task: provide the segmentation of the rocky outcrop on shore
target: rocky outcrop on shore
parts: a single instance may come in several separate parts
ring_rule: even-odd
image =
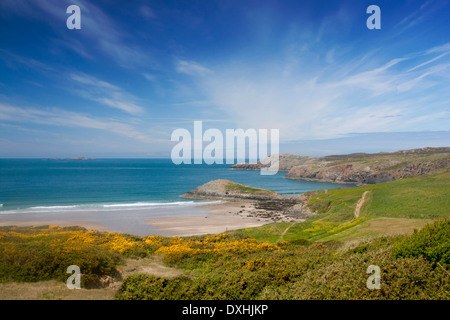
[[[358,153],[343,155],[334,155],[323,157],[309,157],[284,154],[279,154],[279,171],[288,171],[285,178],[292,179],[301,179],[314,180],[328,182],[357,184],[362,185],[391,181],[418,175],[429,174],[437,172],[450,166],[450,148],[425,148],[399,151],[390,153],[384,152],[374,154]],[[259,162],[256,164],[238,164],[231,167],[232,169],[251,170],[259,170],[263,165]]]
[[[264,189],[251,187],[228,180],[224,179],[217,179],[204,184],[180,196],[183,197],[193,199],[208,199],[212,200],[229,199],[243,199],[266,200],[273,199],[282,196],[272,191]]]
[[[293,219],[298,219],[302,220],[310,217],[315,214],[307,207],[304,195],[282,195],[270,190],[252,187],[234,182],[229,180],[221,179],[217,179],[204,184],[180,196],[183,197],[193,199],[223,200],[232,201],[250,201],[256,210],[260,212],[258,216],[264,216],[264,218],[273,217],[287,217]]]

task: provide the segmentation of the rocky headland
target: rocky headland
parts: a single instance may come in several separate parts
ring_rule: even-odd
[[[440,148],[425,148],[399,151],[390,153],[384,152],[372,154],[362,153],[357,153],[345,155],[333,155],[322,157],[317,157],[299,156],[284,154],[279,154],[279,171],[287,171],[286,178],[291,179],[301,179],[340,183],[346,183],[362,185],[391,181],[417,175],[437,173],[450,166],[450,148],[446,147]],[[259,162],[255,164],[246,163],[233,165],[230,169],[249,170],[258,170],[266,166]]]

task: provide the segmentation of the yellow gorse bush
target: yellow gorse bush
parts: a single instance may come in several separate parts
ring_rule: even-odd
[[[358,218],[346,223],[344,223],[327,231],[330,234],[337,233],[344,230],[354,226],[359,223],[365,220],[365,217],[360,217]]]
[[[140,239],[135,240],[124,234],[93,231],[87,231],[83,229],[77,230],[70,230],[68,231],[61,227],[53,226],[46,228],[41,228],[29,233],[24,233],[13,230],[2,232],[0,239],[0,245],[5,246],[13,247],[27,242],[42,243],[49,247],[58,248],[58,252],[67,252],[79,250],[88,246],[100,246],[119,253],[123,253],[130,252],[139,248],[144,248],[145,243]]]
[[[304,233],[308,233],[310,237],[311,236],[314,236],[322,233],[327,232],[333,228],[334,226],[334,224],[330,222],[318,221],[316,221],[312,223],[312,227],[304,230]]]
[[[133,236],[126,234],[108,232],[90,231],[80,228],[74,230],[56,226],[50,226],[31,229],[13,228],[5,232],[0,232],[0,253],[7,249],[11,251],[19,249],[21,244],[33,242],[34,243],[40,243],[53,250],[57,254],[64,254],[73,251],[80,251],[84,248],[91,246],[98,246],[120,254],[131,254],[139,250],[143,250],[149,253],[164,254],[167,260],[174,260],[182,258],[188,255],[211,254],[240,254],[265,251],[281,251],[280,247],[274,244],[266,243],[261,243],[253,239],[246,239],[234,240],[224,233],[208,236],[198,239],[193,239],[177,237],[167,237],[155,235],[143,237]]]
[[[210,253],[219,254],[223,254],[230,253],[239,254],[264,251],[281,251],[280,247],[274,244],[266,243],[260,243],[253,239],[229,240],[227,234],[221,234],[217,235],[206,237],[202,240],[179,239],[173,243],[159,248],[156,252],[165,254],[167,260],[174,260],[179,259],[187,255],[206,254]]]

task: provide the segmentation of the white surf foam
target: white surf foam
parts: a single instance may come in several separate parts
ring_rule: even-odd
[[[35,206],[22,209],[2,210],[1,214],[28,213],[54,213],[71,211],[75,212],[80,211],[107,211],[130,210],[141,210],[160,207],[164,208],[167,207],[193,206],[219,203],[222,201],[176,201],[174,202],[146,202],[124,203],[100,204],[90,204],[68,205],[42,206]]]
[[[191,205],[196,203],[193,201],[184,201],[182,202],[140,202],[134,203],[114,204],[106,204],[102,206],[105,208],[125,208],[144,207],[165,206],[170,206]]]

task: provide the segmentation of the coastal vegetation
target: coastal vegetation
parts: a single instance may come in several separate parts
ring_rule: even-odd
[[[429,225],[427,232],[420,232],[408,237],[384,237],[350,247],[346,247],[336,242],[318,243],[283,242],[279,244],[281,250],[240,253],[232,256],[217,255],[211,262],[209,256],[206,260],[198,256],[194,259],[188,256],[179,259],[175,262],[178,266],[192,271],[190,277],[183,276],[172,279],[164,279],[150,275],[137,275],[126,278],[117,294],[117,299],[450,299],[450,283],[447,270],[439,266],[435,266],[421,247],[415,248],[418,255],[410,258],[398,254],[409,247],[410,242],[416,242],[418,238],[425,238],[433,232],[443,232],[450,225],[448,220]],[[382,269],[381,290],[369,290],[366,285],[368,266],[374,264]]]
[[[409,236],[380,237],[352,244],[336,241],[319,242],[304,240],[280,241],[276,243],[260,242],[239,232],[186,238],[153,236],[143,237],[90,231],[80,228],[43,227],[35,228],[2,228],[0,239],[0,278],[2,282],[17,281],[35,281],[47,279],[66,280],[65,269],[67,265],[78,263],[83,273],[83,287],[94,287],[96,281],[108,274],[123,281],[116,294],[116,299],[450,299],[450,287],[449,268],[450,220],[438,220]],[[120,268],[125,258],[141,259],[149,255],[157,255],[162,257],[166,265],[186,271],[183,275],[168,278],[142,273],[120,278]],[[369,265],[378,265],[382,271],[382,284],[380,290],[369,290],[366,286],[367,275],[366,270]],[[303,230],[312,234],[314,230]]]
[[[369,238],[378,236],[411,233],[438,218],[448,218],[450,214],[450,171],[441,174],[419,176],[388,182],[352,188],[332,189],[309,192],[305,194],[309,208],[318,214],[301,223],[295,224],[284,234],[283,239],[290,240],[325,241],[332,240],[353,240]],[[239,231],[261,241],[276,242],[290,223],[283,222],[275,224],[269,224],[256,228],[243,229]],[[366,191],[367,193],[360,208],[358,217],[355,217],[356,206]]]
[[[189,237],[185,238],[153,236],[143,237],[90,231],[80,228],[43,227],[35,228],[2,228],[0,239],[1,248],[0,275],[2,282],[15,281],[36,281],[46,279],[66,280],[65,268],[69,264],[79,263],[84,279],[90,279],[90,286],[94,285],[94,280],[108,275],[120,277],[121,264],[125,258],[141,259],[148,255],[160,255],[167,265],[184,270],[185,274],[171,278],[164,278],[149,274],[136,274],[125,277],[116,295],[116,299],[450,299],[449,265],[450,221],[443,218],[409,236],[381,237],[351,245],[336,241],[319,242],[309,241],[282,241],[275,243],[259,242],[240,233]],[[378,265],[382,271],[382,284],[380,290],[369,290],[366,286],[367,275],[366,270],[369,265]],[[83,288],[89,283],[83,282]]]
[[[67,279],[67,266],[78,265],[82,273],[82,288],[101,287],[106,277],[118,283],[115,299],[388,299],[450,299],[450,174],[449,170],[432,175],[424,175],[358,187],[307,192],[304,196],[305,204],[316,214],[303,222],[283,222],[211,235],[184,237],[145,236],[141,237],[128,234],[92,231],[79,227],[42,226],[38,227],[0,227],[0,283],[31,282],[55,279],[64,283]],[[137,263],[156,256],[165,266],[181,271],[176,276],[166,277],[148,272],[124,274],[121,270],[128,259]],[[237,194],[257,192],[263,190],[215,180],[216,193],[232,192]],[[373,264],[381,269],[381,289],[367,288],[367,270]]]
[[[274,192],[269,190],[266,190],[258,188],[251,187],[240,184],[235,183],[233,184],[226,185],[225,190],[228,192],[232,192],[248,194],[264,194],[262,195],[269,194],[274,194]]]

